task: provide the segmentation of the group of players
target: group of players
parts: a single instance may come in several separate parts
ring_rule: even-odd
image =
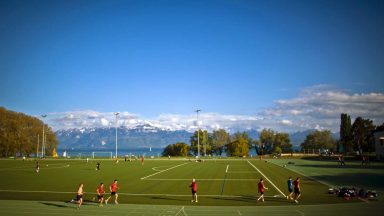
[[[109,200],[113,195],[115,198],[115,204],[118,204],[118,196],[117,191],[118,187],[117,184],[117,180],[115,179],[109,188],[110,192],[110,196],[104,200],[104,184],[100,183],[96,189],[99,206],[103,206],[103,200],[107,205]],[[293,182],[291,176],[287,181],[287,185],[289,194],[286,197],[287,199],[294,200],[295,203],[298,203],[298,200],[301,195],[300,182],[300,178],[298,177]],[[83,192],[84,194],[83,186],[85,186],[81,183],[78,188],[77,192],[76,199],[71,200],[71,202],[76,202],[78,205],[78,210],[83,202]],[[261,178],[258,184],[258,192],[261,194],[257,200],[258,201],[264,202],[264,192],[269,189],[264,185],[263,177]],[[192,193],[192,198],[191,202],[198,202],[197,195],[197,184],[195,179],[193,178],[190,185]],[[36,172],[39,172],[40,165],[38,161],[36,163]],[[98,162],[96,166],[96,170],[100,170],[100,163]],[[142,156],[141,161],[142,165],[144,164],[144,160]]]
[[[297,176],[296,180],[292,181],[292,177],[289,177],[288,181],[287,179],[287,186],[289,194],[286,197],[287,199],[294,200],[295,203],[298,203],[298,200],[301,195],[300,182],[300,178],[298,177]],[[258,203],[261,199],[261,202],[264,202],[264,194],[265,190],[269,190],[268,189],[264,184],[263,178],[261,178],[258,184],[258,191],[260,194],[259,198],[257,199]]]
[[[107,206],[109,200],[114,196],[115,198],[115,204],[118,204],[118,200],[117,202],[118,197],[117,190],[118,188],[117,184],[117,180],[115,179],[111,185],[109,187],[110,192],[110,196],[106,199],[104,199],[105,190],[104,189],[104,184],[102,183],[99,184],[96,189],[98,202],[100,207],[104,206],[103,205],[103,200]],[[78,204],[78,209],[80,208],[83,202],[83,200],[84,188],[83,190],[84,185],[85,184],[81,183],[78,188],[76,198],[71,200],[71,202],[74,202]]]

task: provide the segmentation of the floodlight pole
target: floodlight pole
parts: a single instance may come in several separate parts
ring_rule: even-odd
[[[115,145],[116,143],[115,156],[116,160],[117,158],[117,125],[119,112],[115,112],[117,113],[114,113],[116,117],[115,119],[115,123],[116,135],[116,140]]]
[[[198,119],[198,115],[201,110],[199,109],[195,110],[195,111],[197,114],[197,121],[198,135],[198,141],[197,145],[198,151],[198,158],[200,158],[200,151],[199,147],[200,149],[199,138],[199,131],[200,129]]]
[[[46,142],[45,135],[45,128],[44,119],[43,122],[43,129],[42,144],[42,151],[41,155],[42,153],[42,159],[45,155],[45,140]],[[44,114],[42,115],[41,115],[43,119],[48,115]]]
[[[38,159],[38,155],[39,143],[39,133],[38,136],[38,140],[37,138],[38,143],[37,141],[36,155],[36,159]]]

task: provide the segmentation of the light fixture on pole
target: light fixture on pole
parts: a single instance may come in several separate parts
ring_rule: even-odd
[[[198,151],[198,159],[200,156],[200,152],[199,145],[200,147],[199,140],[199,133],[200,127],[199,129],[198,115],[201,110],[202,109],[198,109],[194,111],[197,113],[197,120],[196,124],[197,122],[198,134],[198,140],[196,141],[198,141],[197,145]]]
[[[43,129],[42,144],[42,151],[41,153],[42,159],[45,155],[45,141],[46,143],[45,134],[45,128],[44,119],[43,121]],[[48,115],[44,114],[42,115],[41,115],[43,119]]]
[[[115,112],[117,113],[114,113],[116,117],[115,120],[116,135],[116,139],[115,142],[116,140],[115,145],[116,143],[115,155],[116,161],[117,159],[117,125],[119,112]]]

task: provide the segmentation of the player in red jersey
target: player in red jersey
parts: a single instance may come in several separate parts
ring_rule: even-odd
[[[99,204],[99,206],[103,206],[102,204],[104,199],[103,197],[105,192],[104,189],[104,184],[102,183],[101,182],[99,186],[98,186],[96,191],[97,191],[98,200]]]
[[[193,177],[192,182],[190,186],[192,191],[192,198],[191,202],[196,202],[196,203],[198,202],[197,197],[197,184],[195,179]]]
[[[141,165],[144,165],[144,156],[142,154],[141,159]]]
[[[258,192],[260,193],[260,197],[256,200],[259,201],[260,201],[260,198],[263,203],[264,201],[264,191],[269,189],[266,187],[265,187],[263,180],[263,178],[261,178],[258,184]]]
[[[108,204],[109,199],[113,196],[115,196],[115,204],[118,204],[117,199],[118,199],[117,188],[118,190],[117,182],[116,178],[112,184],[111,184],[109,188],[111,193],[111,195],[105,200],[105,204]]]
[[[300,180],[300,179],[298,176],[294,182],[293,181],[294,191],[295,197],[294,202],[297,203],[298,203],[298,199],[301,195]]]

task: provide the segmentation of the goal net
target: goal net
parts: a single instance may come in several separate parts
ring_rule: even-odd
[[[113,156],[112,152],[92,152],[92,157],[93,159],[98,158],[108,158],[112,159],[113,157]]]

